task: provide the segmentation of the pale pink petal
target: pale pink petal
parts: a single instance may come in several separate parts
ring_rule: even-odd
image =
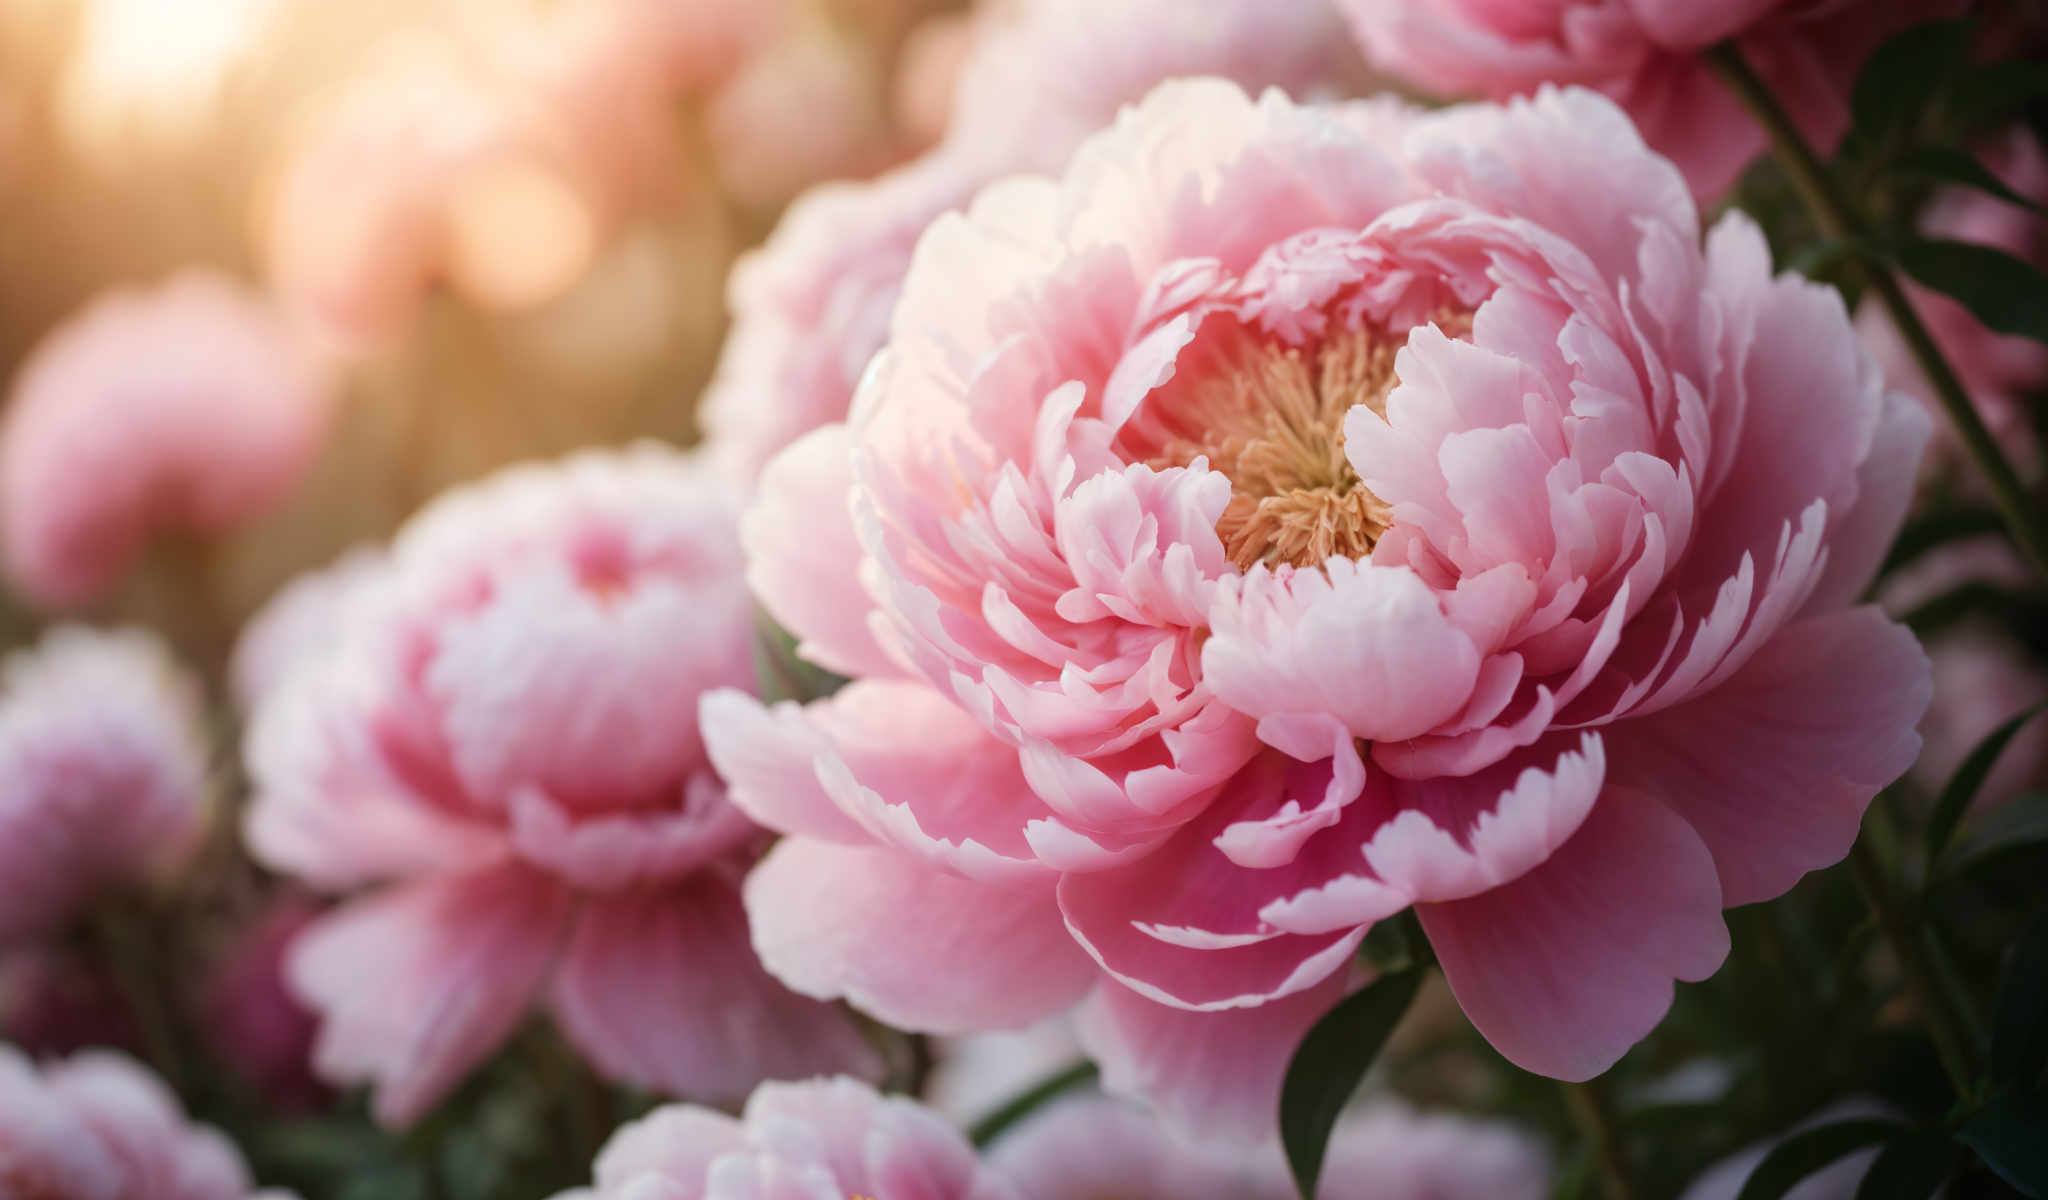
[[[512,866],[403,884],[346,905],[307,928],[290,958],[289,973],[295,992],[322,1016],[315,1068],[337,1083],[373,1082],[377,1087],[372,1110],[382,1124],[401,1127],[417,1119],[510,1034],[530,1008],[564,931],[571,898],[562,888],[527,867]]]
[[[1159,1004],[1111,981],[1098,986],[1081,1008],[1077,1022],[1084,1046],[1101,1067],[1105,1088],[1149,1099],[1176,1132],[1210,1141],[1255,1145],[1270,1138],[1277,1126],[1281,1082],[1293,1054],[1307,1030],[1352,988],[1349,972],[1339,970],[1313,986],[1277,1001],[1254,1008],[1198,1013]]]
[[[1577,1081],[1601,1073],[1660,1021],[1671,1004],[1674,979],[1702,980],[1720,966],[1729,946],[1713,859],[1697,834],[1650,795],[1609,787],[1584,825],[1545,865],[1502,887],[1462,900],[1417,908],[1460,1007],[1490,1043],[1513,1063],[1536,1073]]]
[[[643,1088],[720,1104],[738,1102],[761,1080],[841,1072],[876,1077],[882,1063],[845,1011],[788,992],[767,975],[753,953],[737,886],[709,874],[690,883],[586,902],[552,983],[551,1009],[565,1032],[607,1077]]]
[[[750,874],[745,890],[756,951],[770,972],[800,993],[823,999],[842,998],[890,1024],[939,1034],[1019,1026],[1070,1005],[1096,976],[1094,965],[1067,935],[1049,885],[1006,886],[969,881],[931,869],[894,850],[837,846],[805,838],[789,838],[780,843]]]

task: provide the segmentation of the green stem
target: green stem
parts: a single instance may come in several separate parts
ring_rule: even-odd
[[[1097,1077],[1098,1069],[1094,1063],[1083,1060],[1039,1082],[975,1124],[970,1131],[970,1140],[977,1146],[984,1146],[1014,1125],[1053,1099],[1073,1088],[1090,1082]]]
[[[1608,1200],[1634,1200],[1642,1194],[1635,1185],[1622,1152],[1615,1119],[1596,1080],[1579,1083],[1559,1083],[1560,1088],[1575,1123],[1588,1142]]]
[[[91,917],[88,929],[95,956],[113,983],[135,1024],[144,1059],[173,1090],[182,1090],[186,1083],[184,1056],[176,1019],[169,1007],[175,995],[167,974],[159,970],[158,937],[154,915],[142,903],[105,906]]]
[[[1867,835],[1852,845],[1849,861],[1856,884],[1898,960],[1901,973],[1929,1029],[1943,1067],[1959,1097],[1971,1097],[1977,1072],[1975,1047],[1966,1031],[1969,1026],[1950,993],[1943,987],[1921,929],[1897,895]]]
[[[2014,467],[1983,422],[1962,383],[1907,298],[1891,268],[1872,254],[1872,229],[1762,79],[1754,72],[1734,44],[1726,41],[1704,52],[1704,60],[1767,133],[1775,154],[1822,233],[1857,250],[1869,284],[1927,378],[1968,451],[1984,475],[2010,536],[2037,571],[2048,578],[2048,531],[2041,515],[2028,501],[2026,491]]]

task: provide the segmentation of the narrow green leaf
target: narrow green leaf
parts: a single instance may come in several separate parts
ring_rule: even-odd
[[[1279,1116],[1282,1144],[1301,1196],[1314,1197],[1329,1137],[1343,1109],[1414,998],[1425,972],[1415,969],[1384,976],[1336,1005],[1309,1030],[1291,1058],[1283,1084]]]
[[[2005,121],[2028,104],[2048,98],[2048,63],[2016,59],[1974,66],[1957,81],[1950,100],[1951,109],[1966,131]]]
[[[2041,1200],[2048,1191],[2048,1106],[2039,1095],[2026,1096],[2008,1095],[1992,1101],[1962,1126],[1956,1137],[1976,1152],[1989,1168],[2031,1200]]]
[[[1977,158],[1963,151],[1946,147],[1922,147],[1906,153],[1892,165],[1895,170],[1933,180],[1972,188],[2036,213],[2044,211],[2037,203],[2012,189]]]
[[[1999,726],[1977,744],[1947,782],[1930,816],[1926,836],[1926,855],[1927,873],[1930,878],[1969,806],[1977,796],[1999,757],[2023,725],[2048,706],[2037,704],[2021,712]]]
[[[1907,1129],[1897,1121],[1878,1119],[1852,1119],[1821,1125],[1798,1133],[1778,1144],[1750,1173],[1737,1200],[1778,1200],[1805,1178],[1854,1152],[1889,1140]]]
[[[1926,1200],[1935,1195],[1954,1170],[1959,1156],[1958,1148],[1947,1134],[1939,1131],[1920,1131],[1896,1139],[1887,1144],[1870,1166],[1855,1191],[1855,1200]]]
[[[1999,982],[1994,1019],[1989,1070],[1994,1081],[2022,1088],[2035,1087],[2048,1063],[2048,907],[2034,917],[2007,950]]]
[[[2048,276],[2023,260],[1987,246],[1948,240],[1919,240],[1896,245],[1892,253],[1899,266],[1922,285],[1955,299],[1992,331],[2048,342]]]
[[[1908,520],[1895,540],[1880,573],[1888,573],[1932,550],[1952,542],[2003,531],[2002,519],[1995,509],[1981,506],[1951,506]]]
[[[1906,127],[1928,109],[1942,83],[1962,60],[1967,49],[1969,25],[1963,20],[1939,20],[1915,25],[1886,40],[1867,60],[1854,85],[1852,108],[1855,131],[1871,139],[1880,139]]]
[[[1969,834],[1949,857],[1944,867],[1944,876],[1952,878],[1967,875],[2008,853],[2048,845],[2048,793],[2030,792],[2007,801],[1973,823]]]
[[[1037,1082],[976,1123],[969,1132],[970,1140],[978,1147],[984,1147],[1052,1100],[1075,1088],[1094,1082],[1099,1074],[1097,1065],[1091,1061],[1083,1060]]]

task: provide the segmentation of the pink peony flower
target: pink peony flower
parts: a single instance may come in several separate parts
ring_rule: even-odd
[[[1601,89],[1628,110],[1651,147],[1676,161],[1703,202],[1720,196],[1767,144],[1763,132],[1698,58],[1702,49],[1732,38],[1809,137],[1825,150],[1834,146],[1849,126],[1848,97],[1857,73],[1872,50],[1893,34],[1917,22],[1948,15],[1960,7],[1956,0],[1590,0],[1525,3],[1512,0],[1338,0],[1377,67],[1433,91],[1501,99],[1531,92],[1543,83],[1582,84]]]
[[[322,660],[334,647],[333,630],[350,619],[353,607],[374,597],[377,583],[388,568],[380,550],[359,546],[326,568],[304,573],[285,585],[244,625],[234,647],[228,669],[229,687],[239,708],[249,711],[299,669]]]
[[[305,896],[286,893],[235,933],[219,960],[212,965],[196,999],[198,1021],[216,1055],[240,1081],[273,1110],[305,1112],[318,1108],[330,1095],[312,1073],[312,1052],[318,1023],[316,1015],[290,992],[285,977],[285,961],[300,935],[322,910]]]
[[[1135,1105],[1100,1095],[1084,1095],[1055,1103],[995,1143],[988,1161],[1007,1176],[1026,1200],[1068,1200],[1075,1197],[1112,1196],[1138,1200],[1184,1200],[1196,1197],[1230,1197],[1234,1200],[1289,1200],[1298,1195],[1276,1143],[1250,1153],[1231,1145],[1181,1140]],[[1396,1102],[1381,1102],[1345,1116],[1333,1131],[1318,1196],[1322,1200],[1540,1200],[1550,1192],[1551,1165],[1541,1142],[1510,1127],[1446,1115],[1421,1115]]]
[[[708,441],[725,464],[750,483],[774,453],[813,427],[844,419],[861,372],[886,339],[889,320],[918,237],[939,214],[963,207],[985,183],[1012,172],[1058,170],[1079,142],[1154,85],[1178,74],[1220,74],[1253,89],[1276,85],[1297,93],[1339,92],[1359,82],[1362,69],[1333,11],[1321,0],[1275,6],[1262,0],[1221,0],[1192,11],[1179,0],[1021,0],[992,7],[975,25],[948,140],[925,157],[869,182],[827,184],[798,199],[765,246],[741,260],[728,287],[734,325],[701,410]]]
[[[125,890],[162,881],[185,866],[200,847],[208,824],[207,752],[199,691],[154,637],[139,631],[106,633],[64,626],[6,660],[0,706],[0,944],[51,935],[98,901]]]
[[[742,528],[755,592],[812,661],[854,679],[829,700],[769,708],[732,691],[705,698],[705,736],[738,805],[786,836],[747,881],[754,941],[769,969],[801,993],[846,998],[892,1024],[944,1034],[1028,1024],[1095,990],[1084,1023],[1110,1084],[1167,1098],[1187,1124],[1266,1128],[1281,1064],[1301,1029],[1343,991],[1354,952],[1372,923],[1413,906],[1468,1017],[1513,1062],[1558,1077],[1601,1072],[1662,1017],[1677,980],[1709,976],[1728,950],[1721,908],[1766,899],[1847,852],[1869,798],[1913,761],[1929,668],[1910,635],[1873,608],[1852,608],[1902,514],[1927,421],[1917,404],[1885,393],[1833,291],[1771,272],[1762,234],[1738,214],[1702,238],[1689,190],[1608,100],[1582,90],[1424,115],[1381,103],[1320,110],[1200,80],[1164,86],[1079,151],[1064,178],[1005,181],[927,231],[850,422],[808,433],[770,464]]]
[[[651,445],[512,470],[439,499],[396,536],[384,577],[338,623],[332,649],[259,698],[246,750],[257,797],[246,827],[253,850],[268,864],[328,890],[381,884],[306,928],[286,967],[295,991],[322,1016],[315,1067],[332,1082],[375,1081],[375,1114],[390,1125],[416,1119],[539,1005],[607,1077],[673,1093],[715,1098],[743,1097],[759,1078],[831,1068],[874,1069],[873,1052],[843,1013],[786,992],[764,973],[749,949],[738,884],[762,841],[758,829],[729,805],[703,753],[694,718],[699,693],[751,680],[752,617],[726,493],[688,459]]]
[[[826,1198],[873,1197],[882,1200],[1018,1200],[1014,1189],[979,1161],[965,1139],[913,1100],[880,1096],[864,1084],[843,1077],[792,1084],[764,1084],[748,1099],[741,1119],[692,1105],[668,1105],[617,1131],[596,1160],[594,1187],[562,1193],[555,1200],[739,1200],[756,1197]]]
[[[278,314],[235,282],[206,270],[190,270],[149,291],[114,294],[100,300],[44,341],[21,371],[0,443],[0,502],[9,575],[30,600],[42,608],[72,608],[98,597],[130,565],[149,533],[170,528],[209,532],[244,522],[279,499],[306,467],[324,435],[331,400],[325,373]]]
[[[123,1055],[93,1050],[38,1068],[12,1047],[0,1044],[0,1195],[15,1197],[61,1197],[65,1200],[242,1200],[253,1195],[247,1170],[235,1148],[215,1129],[189,1123],[176,1097],[151,1073]]]
[[[2033,339],[1992,333],[1955,300],[1908,282],[1908,295],[1993,434],[2014,454],[2031,458],[2027,404],[2048,388],[2048,348]],[[1927,237],[1970,242],[2000,250],[2040,267],[2048,266],[2048,220],[1974,189],[1955,187],[1940,190],[1921,217],[1921,229]],[[1858,311],[1857,327],[1893,385],[1936,407],[1934,392],[1896,328],[1875,301],[1866,301]],[[2048,201],[2048,157],[2031,131],[2018,127],[2000,138],[1985,156],[1985,165],[2017,192],[2036,201]],[[1938,420],[1940,459],[1957,460],[1963,452],[1946,420]]]

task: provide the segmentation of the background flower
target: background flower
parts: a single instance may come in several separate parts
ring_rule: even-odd
[[[730,503],[718,483],[686,458],[651,445],[518,469],[439,499],[396,538],[380,579],[363,587],[328,651],[259,697],[246,752],[258,795],[246,828],[253,850],[269,864],[329,890],[385,884],[307,927],[287,967],[297,993],[322,1015],[315,1065],[333,1082],[376,1081],[379,1119],[410,1123],[507,1037],[530,1009],[541,1006],[604,1075],[643,1087],[713,1099],[743,1096],[759,1078],[833,1067],[872,1070],[873,1053],[844,1015],[781,990],[752,960],[737,886],[760,842],[757,829],[728,805],[695,735],[697,694],[751,678],[752,608],[740,582]]]
[[[193,858],[208,828],[207,759],[197,687],[153,636],[141,631],[103,632],[60,626],[34,647],[7,658],[0,702],[0,942],[53,935],[96,903],[133,889],[164,884]]]
[[[322,368],[286,322],[264,302],[217,272],[194,269],[146,292],[114,295],[98,302],[43,343],[19,376],[0,439],[0,497],[9,577],[42,608],[74,608],[98,597],[127,569],[152,531],[210,531],[244,522],[281,498],[316,451],[328,417],[329,396]]]

